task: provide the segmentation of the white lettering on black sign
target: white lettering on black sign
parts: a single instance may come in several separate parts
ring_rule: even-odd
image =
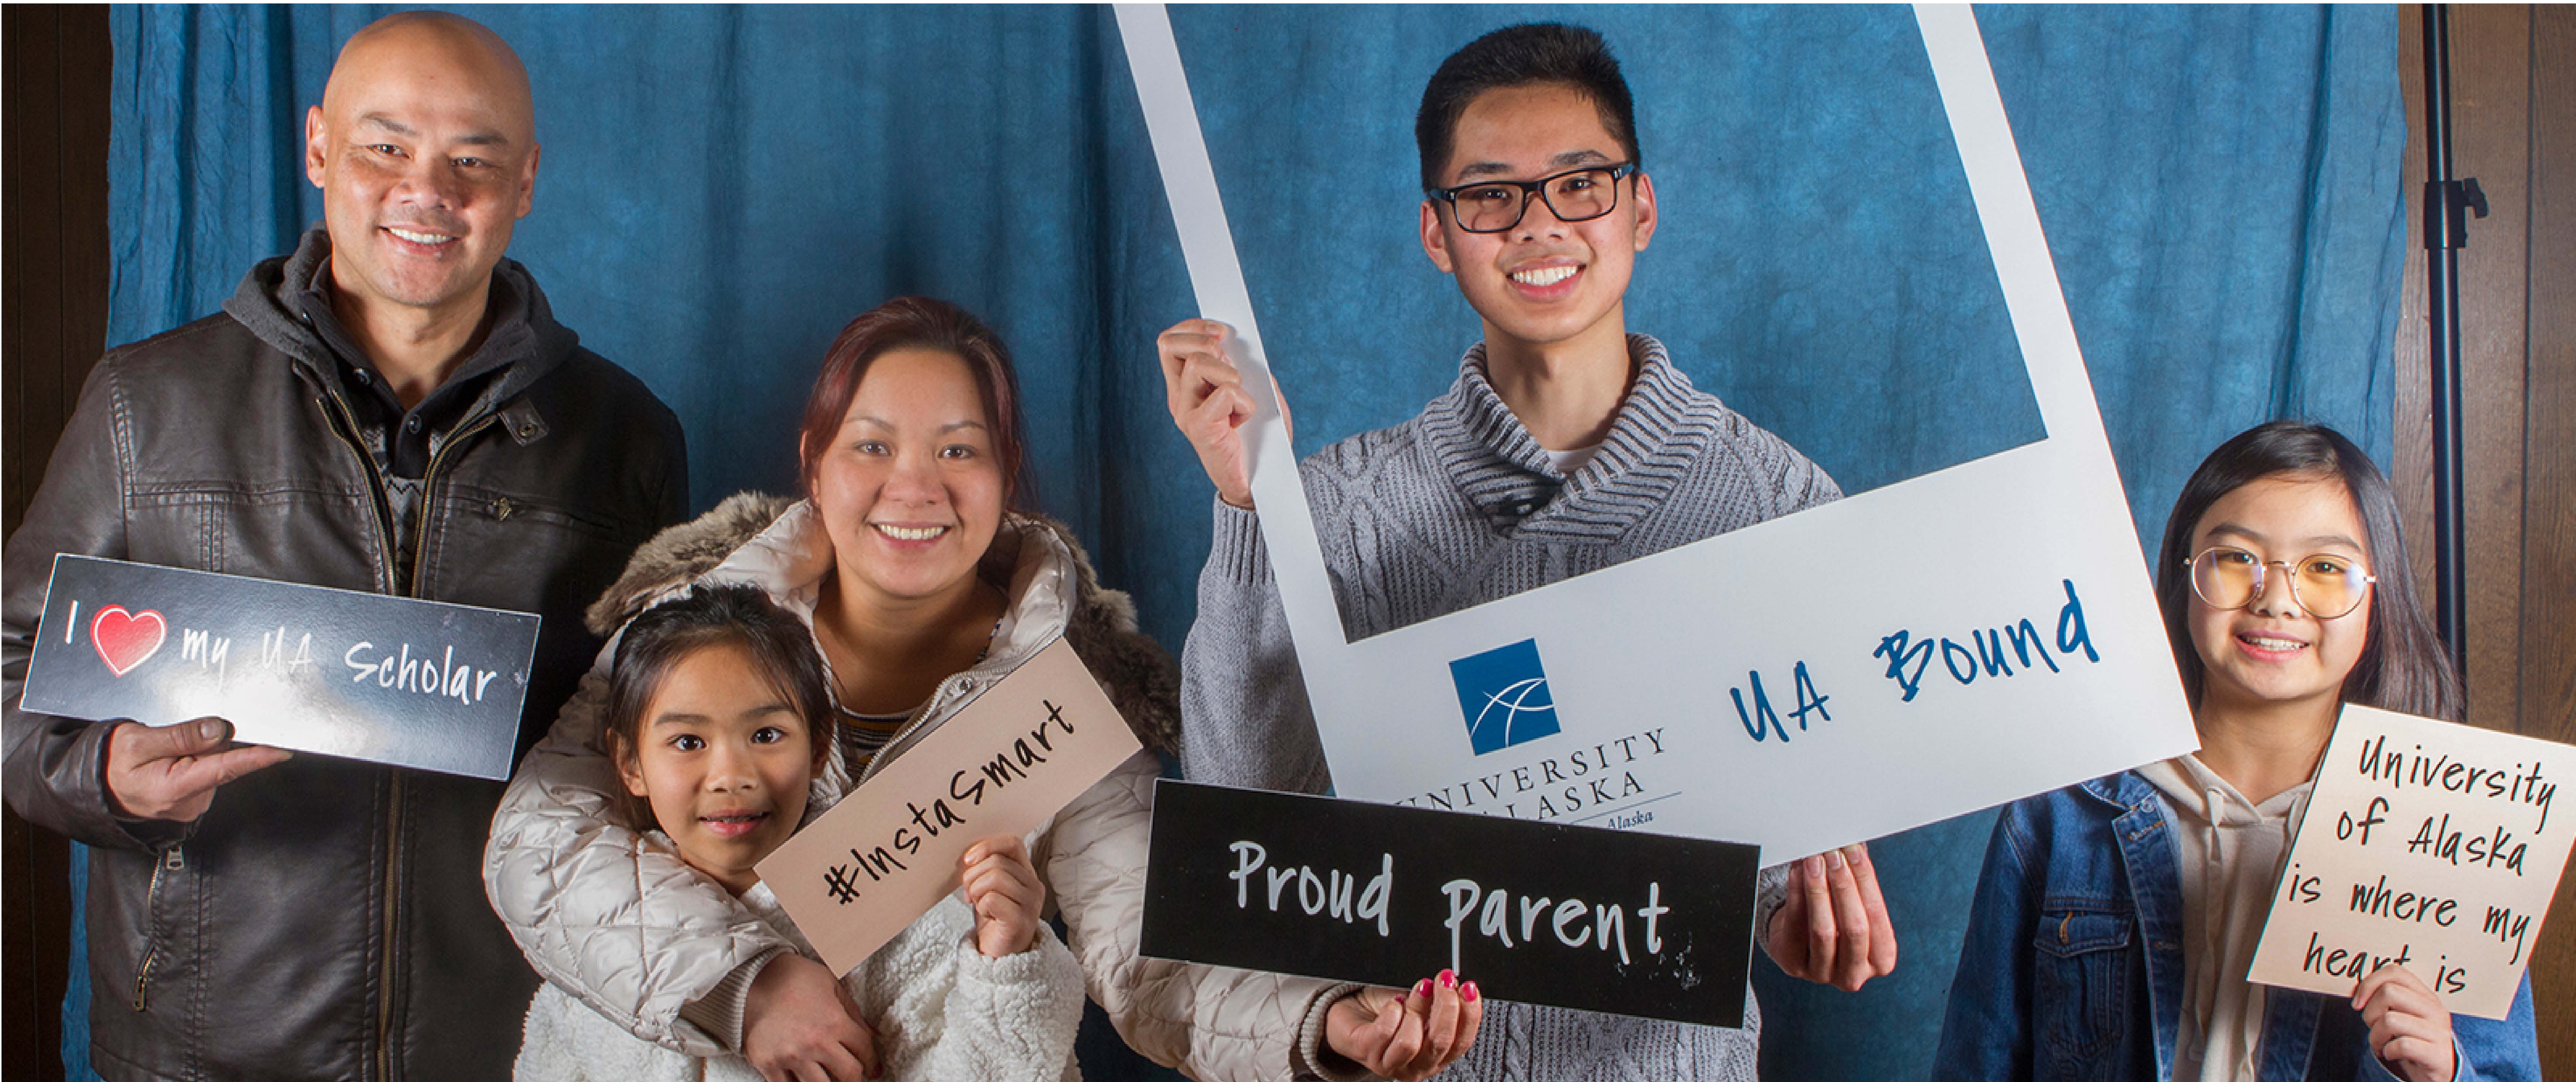
[[[1157,789],[1143,936],[1145,955],[1401,987],[1448,968],[1495,998],[1711,1025],[1741,1026],[1759,850],[1749,846],[1480,815],[1163,781]]]

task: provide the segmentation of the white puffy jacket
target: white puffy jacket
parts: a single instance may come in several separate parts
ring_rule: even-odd
[[[1041,924],[1031,949],[1001,958],[986,958],[974,947],[975,915],[959,895],[952,893],[842,979],[875,1031],[881,1082],[1070,1082],[1080,1077],[1072,1055],[1083,995],[1080,967],[1050,929]],[[529,1010],[513,1082],[760,1082],[761,1076],[739,1056],[698,1058],[639,1039],[550,984],[540,984]],[[765,885],[756,885],[741,898],[809,958],[815,956]],[[659,832],[647,836],[667,846]]]
[[[607,671],[618,642],[612,637],[553,727],[523,761],[494,818],[484,863],[488,898],[541,977],[636,1036],[700,1057],[728,1052],[734,1038],[683,1017],[683,1007],[739,996],[766,960],[793,947],[758,914],[645,837],[627,815],[615,771],[597,743]],[[1142,958],[1138,951],[1155,759],[1150,752],[1135,757],[1069,804],[1037,836],[1031,855],[1063,920],[1088,990],[1129,1045],[1148,1058],[1203,1080],[1287,1080],[1314,1059],[1329,982]],[[1148,749],[1170,748],[1177,728],[1177,672],[1167,654],[1136,630],[1132,605],[1122,593],[1102,589],[1067,531],[1046,519],[1009,514],[984,564],[988,580],[1007,583],[1010,603],[986,660],[945,680],[875,762],[886,763],[1061,633],[1100,681]],[[834,566],[832,550],[812,505],[743,493],[692,523],[670,529],[638,551],[620,582],[589,613],[601,634],[695,583],[751,583],[810,623],[818,585]],[[817,814],[854,787],[836,740],[808,815]]]

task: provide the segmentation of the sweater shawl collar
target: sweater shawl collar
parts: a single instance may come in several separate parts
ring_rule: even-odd
[[[1425,409],[1421,422],[1426,444],[1442,471],[1496,531],[1571,541],[1612,542],[1667,501],[1717,432],[1722,407],[1714,397],[1697,390],[1654,337],[1631,333],[1627,339],[1635,376],[1594,459],[1568,477],[1557,473],[1544,450],[1503,402],[1487,378],[1485,346],[1481,341],[1465,352],[1457,382]]]

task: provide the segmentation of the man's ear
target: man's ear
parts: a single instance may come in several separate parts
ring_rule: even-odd
[[[318,188],[323,187],[328,155],[328,135],[321,106],[309,107],[306,119],[306,135],[305,164],[309,182]]]
[[[541,144],[532,143],[521,170],[518,202],[514,217],[522,219],[532,211],[534,182],[538,171],[542,148]]]
[[[1454,274],[1454,264],[1446,245],[1446,240],[1436,201],[1426,198],[1421,203],[1421,241],[1426,254],[1442,273]]]
[[[1650,178],[1641,171],[1633,175],[1636,224],[1634,234],[1634,246],[1636,251],[1644,251],[1648,246],[1658,221],[1654,191]]]

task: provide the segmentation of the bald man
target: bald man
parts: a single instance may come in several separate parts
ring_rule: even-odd
[[[322,190],[327,219],[289,255],[258,264],[219,314],[108,353],[93,370],[20,530],[8,539],[0,675],[7,801],[29,820],[91,845],[87,913],[92,1063],[105,1079],[498,1079],[506,1076],[535,979],[482,896],[480,858],[500,784],[230,743],[223,718],[158,729],[25,713],[18,702],[53,555],[66,552],[538,613],[544,617],[519,750],[543,732],[598,647],[578,617],[639,543],[686,511],[685,455],[677,420],[638,380],[577,345],[525,268],[503,257],[515,222],[531,211],[540,156],[526,70],[491,31],[454,15],[401,14],[352,36],[307,123],[306,176]]]

